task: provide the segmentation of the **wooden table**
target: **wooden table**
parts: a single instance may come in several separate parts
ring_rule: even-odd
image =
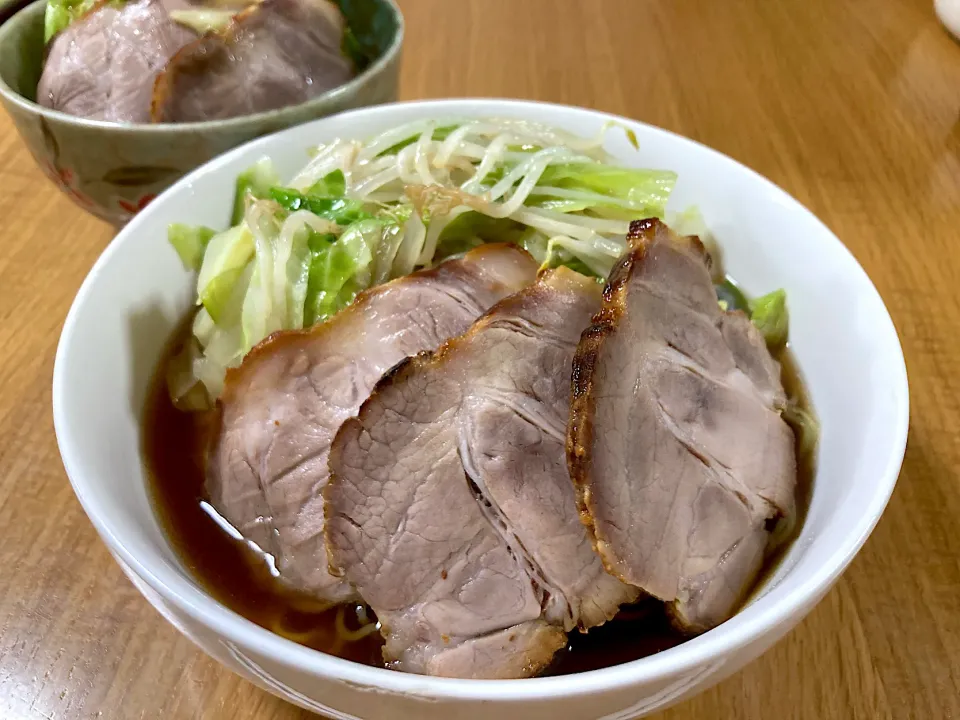
[[[838,585],[801,626],[771,652],[720,686],[660,716],[664,720],[735,719],[960,718],[960,379],[955,362],[960,351],[960,47],[937,25],[930,0],[740,0],[736,1],[404,0],[408,29],[402,89],[406,98],[482,95],[533,98],[594,107],[664,126],[726,152],[777,182],[813,210],[848,244],[880,289],[901,334],[910,372],[914,408],[911,438],[898,489],[876,532]],[[215,718],[276,720],[308,717],[216,666],[162,620],[124,579],[74,499],[58,457],[52,426],[50,386],[54,352],[63,318],[79,284],[113,231],[76,208],[41,176],[4,116],[0,121],[0,570],[0,718]]]

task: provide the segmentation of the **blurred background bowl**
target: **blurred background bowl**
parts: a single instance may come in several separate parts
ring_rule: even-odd
[[[186,173],[223,152],[259,136],[348,109],[391,102],[396,99],[403,32],[402,15],[392,0],[336,0],[359,42],[376,59],[348,83],[301,104],[266,112],[217,121],[173,124],[123,124],[82,119],[40,106],[35,100],[44,54],[43,31],[46,0],[36,0],[0,25],[0,101],[13,120],[22,139],[45,174],[80,207],[113,225],[122,225],[160,193]]]

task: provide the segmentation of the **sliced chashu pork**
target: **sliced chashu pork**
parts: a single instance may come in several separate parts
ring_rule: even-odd
[[[333,604],[349,600],[354,594],[346,582],[329,574],[323,536],[324,515],[321,491],[328,479],[327,459],[330,443],[342,422],[355,414],[379,378],[405,356],[437,347],[442,341],[463,331],[491,305],[535,281],[536,264],[528,254],[512,246],[486,245],[459,258],[363,292],[350,306],[322,324],[306,330],[278,332],[250,351],[239,368],[229,371],[221,398],[220,431],[208,460],[207,487],[213,505],[241,533],[275,558],[282,579],[289,585]]]
[[[355,68],[342,51],[345,22],[339,8],[329,0],[264,0],[240,13],[224,30],[207,33],[177,53],[157,78],[150,113],[154,122],[189,122],[230,118],[299,104],[347,82],[355,75]]]
[[[439,351],[411,358],[382,379],[355,418],[343,423],[330,454],[331,481],[325,490],[329,557],[379,616],[386,640],[385,657],[396,669],[433,675],[472,678],[522,678],[539,673],[566,642],[566,630],[596,626],[613,617],[621,603],[634,600],[638,592],[605,572],[578,517],[574,491],[565,463],[564,440],[569,407],[571,361],[581,332],[601,303],[598,284],[567,269],[548,271],[536,285],[498,303],[465,334],[444,344]]]
[[[582,337],[574,364],[574,391],[567,447],[571,474],[577,486],[582,516],[610,573],[671,604],[677,623],[691,631],[703,631],[729,618],[752,586],[763,561],[772,523],[793,516],[796,469],[793,432],[779,416],[785,401],[778,364],[769,354],[760,335],[744,315],[720,310],[701,246],[696,238],[678,238],[656,219],[632,223],[629,250],[614,269],[604,295],[604,307]]]
[[[195,33],[173,21],[160,0],[137,0],[120,5],[104,2],[52,38],[37,91],[38,104],[79,117],[126,123],[149,122],[154,80],[175,53],[196,38]]]

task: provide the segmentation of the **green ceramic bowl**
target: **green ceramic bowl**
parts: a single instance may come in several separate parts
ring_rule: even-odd
[[[273,111],[224,120],[195,123],[134,125],[81,119],[42,107],[35,102],[35,92],[42,68],[44,0],[36,0],[0,26],[0,99],[41,170],[82,208],[115,225],[122,225],[179,177],[225,151],[261,135],[352,108],[390,102],[396,99],[403,30],[402,15],[392,0],[337,0],[352,30],[372,61],[353,81],[305,103]]]

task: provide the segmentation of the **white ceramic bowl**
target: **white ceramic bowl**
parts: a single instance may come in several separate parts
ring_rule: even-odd
[[[451,100],[379,106],[323,119],[252,142],[207,163],[166,191],[117,236],[90,272],[69,312],[58,348],[53,383],[54,420],[62,458],[76,494],[100,535],[134,584],[167,619],[213,657],[256,684],[296,704],[332,717],[374,720],[486,720],[625,719],[660,709],[723,679],[763,652],[792,628],[829,589],[865,541],[889,500],[901,465],[908,427],[908,388],[904,361],[894,326],[874,286],[840,241],[805,208],[764,178],[715,151],[662,130],[588,110],[553,105],[499,100]],[[619,132],[609,133],[608,148],[626,164],[673,169],[680,175],[670,206],[697,204],[722,246],[726,266],[749,294],[782,287],[787,289],[791,314],[791,341],[823,425],[817,473],[808,518],[783,563],[748,607],[716,629],[660,654],[614,667],[570,676],[513,681],[470,681],[421,677],[364,666],[299,646],[247,621],[209,597],[178,558],[158,525],[146,491],[140,440],[142,409],[149,382],[169,334],[191,304],[194,286],[166,239],[166,225],[172,221],[222,226],[232,203],[235,175],[264,154],[272,156],[283,176],[305,164],[307,147],[340,136],[363,137],[412,119],[455,115],[517,117],[546,122],[590,137],[613,118],[635,130],[641,149],[635,152]]]

